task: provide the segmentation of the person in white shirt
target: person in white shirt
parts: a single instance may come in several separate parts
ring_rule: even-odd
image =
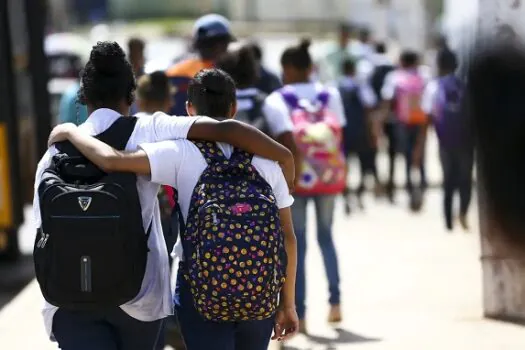
[[[151,233],[148,241],[149,255],[141,290],[134,300],[119,307],[103,309],[95,313],[87,311],[73,311],[63,308],[58,308],[46,302],[43,313],[47,333],[64,350],[88,350],[97,349],[112,350],[153,349],[157,340],[162,319],[172,314],[173,304],[170,288],[168,257],[162,231],[157,196],[159,186],[140,176],[136,182],[142,211],[142,219],[145,227],[151,224]],[[100,42],[93,48],[89,61],[86,65],[81,78],[80,101],[88,106],[89,118],[77,128],[81,135],[97,135],[108,129],[121,115],[128,115],[133,100],[136,84],[132,69],[121,47],[116,42]],[[205,117],[175,118],[162,113],[156,113],[150,117],[138,119],[133,132],[126,146],[126,150],[136,150],[140,144],[165,140],[190,138],[228,142],[248,151],[256,152],[259,147],[261,155],[287,163],[284,167],[292,182],[294,175],[293,158],[289,151],[254,128],[234,121],[221,122]],[[38,188],[44,171],[51,165],[53,156],[57,154],[57,149],[51,144],[63,140],[62,135],[69,130],[77,130],[74,124],[66,123],[55,127],[50,136],[50,147],[39,162],[35,178],[35,192],[33,204],[36,228],[40,228],[42,222],[40,210]],[[108,164],[102,164],[103,169]]]
[[[275,317],[254,321],[247,321],[219,323],[205,320],[198,312],[194,305],[194,301],[189,291],[189,285],[179,272],[176,296],[176,308],[187,350],[215,349],[234,350],[267,350],[273,328],[275,332],[273,339],[286,340],[298,330],[298,319],[295,306],[296,240],[293,230],[290,206],[294,203],[285,179],[277,163],[254,155],[251,163],[272,188],[280,214],[281,223],[285,237],[285,247],[288,258],[286,281],[281,292],[280,306]],[[150,182],[172,186],[178,190],[180,209],[185,223],[188,219],[188,214],[194,190],[207,166],[207,162],[198,147],[193,143],[186,140],[168,141],[156,143],[142,143],[138,151],[131,153],[118,152],[102,142],[73,130],[65,134],[80,151],[97,165],[102,166],[108,162],[114,164],[107,170],[114,171],[130,171],[150,176]],[[208,114],[220,119],[224,116],[229,119],[236,114],[235,85],[231,77],[222,71],[215,69],[207,69],[198,73],[189,85],[187,108],[189,115]],[[232,145],[224,143],[216,143],[227,159],[235,152]],[[179,239],[173,252],[177,259],[184,261],[183,246]]]
[[[417,115],[422,117],[418,121],[414,122],[408,122],[401,119],[397,112],[398,101],[401,96],[399,93],[401,86],[405,80],[406,74],[413,74],[420,78],[423,83],[422,96],[424,87],[431,80],[431,75],[429,67],[420,64],[420,59],[419,54],[410,50],[405,50],[400,57],[400,67],[392,71],[386,75],[383,86],[381,90],[382,108],[382,121],[385,122],[393,109],[396,116],[396,132],[398,136],[397,140],[406,160],[406,167],[407,189],[410,193],[413,189],[412,182],[412,168],[414,164],[414,152],[415,146],[420,135],[426,124],[426,117],[423,111],[419,107],[420,102],[416,103]],[[424,151],[421,157],[419,167],[421,187],[424,189],[427,185]],[[393,201],[393,182],[388,190],[392,190],[390,194]],[[391,181],[393,181],[395,171],[391,168]]]
[[[377,106],[377,98],[370,85],[366,82],[361,81],[357,78],[356,65],[353,60],[346,60],[343,64],[344,77],[340,79],[338,86],[342,99],[346,117],[346,126],[344,130],[344,145],[345,155],[347,159],[347,173],[349,168],[350,156],[357,156],[360,164],[360,184],[356,192],[359,208],[364,209],[362,195],[366,189],[365,182],[367,176],[372,175],[374,179],[376,188],[375,188],[377,195],[382,191],[376,165],[377,136],[375,122],[372,118],[372,110]],[[348,187],[345,191],[345,209],[348,214],[351,211],[349,202],[350,194]]]
[[[295,127],[290,115],[292,111],[283,93],[292,92],[298,99],[316,104],[320,93],[326,93],[328,99],[326,108],[340,124],[341,129],[346,125],[344,110],[339,92],[336,87],[327,87],[320,83],[310,81],[309,77],[312,70],[313,62],[309,52],[310,41],[304,39],[298,46],[294,46],[285,50],[281,58],[281,64],[283,69],[284,87],[268,96],[263,108],[269,127],[272,136],[289,148],[295,155],[297,179],[299,181],[303,168],[302,156],[297,149],[293,134]],[[300,332],[306,332],[305,316],[306,312],[305,300],[306,296],[306,275],[305,270],[307,203],[313,200],[316,206],[317,228],[318,239],[325,263],[326,273],[329,281],[330,301],[330,310],[328,319],[331,323],[341,321],[338,259],[332,236],[332,225],[336,194],[317,195],[312,197],[296,194],[293,209],[294,228],[298,242],[298,262],[296,295],[297,309],[301,323]]]

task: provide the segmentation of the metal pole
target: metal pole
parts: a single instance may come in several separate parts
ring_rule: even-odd
[[[0,228],[4,230],[15,230],[15,235],[18,227],[23,221],[22,198],[20,183],[21,176],[19,163],[20,157],[18,150],[18,137],[19,139],[16,87],[13,66],[12,44],[9,19],[9,10],[8,1],[4,0],[0,2],[0,78],[0,106],[2,106],[2,113],[0,113],[0,157],[0,183],[1,187],[0,200],[0,219]]]
[[[35,111],[36,139],[38,158],[47,151],[47,140],[51,130],[52,120],[50,110],[50,104],[48,90],[48,83],[49,79],[47,58],[44,52],[44,36],[47,7],[44,0],[25,0],[25,9],[29,43],[29,69],[31,73],[32,81],[32,92]]]

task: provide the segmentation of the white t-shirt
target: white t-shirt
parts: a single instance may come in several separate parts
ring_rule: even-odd
[[[428,114],[432,114],[438,93],[439,85],[437,80],[431,80],[426,86],[422,96],[421,103],[421,108],[425,114],[430,115]]]
[[[157,196],[160,185],[150,182],[148,178],[140,176],[137,179],[137,188],[142,211],[143,228],[147,229],[151,222],[151,232],[148,242],[149,254],[145,274],[140,292],[135,299],[126,304],[121,306],[122,310],[135,319],[145,322],[149,322],[164,318],[172,314],[173,310],[173,304],[170,286],[170,274],[168,256],[162,229],[159,207]],[[189,130],[198,117],[173,117],[159,112],[147,118],[139,118],[125,149],[129,151],[137,150],[138,146],[143,143],[186,138]],[[84,123],[78,128],[90,135],[98,135],[110,127],[121,115],[110,109],[98,109],[92,113]],[[40,213],[38,189],[44,170],[50,166],[52,158],[57,152],[56,147],[50,147],[38,164],[35,180],[33,208],[36,228],[40,227],[42,223]],[[43,311],[45,326],[48,335],[52,338],[52,327],[54,315],[58,308],[46,302]]]
[[[146,143],[139,146],[147,153],[151,169],[151,181],[158,184],[171,186],[178,190],[178,203],[185,221],[187,218],[192,195],[202,173],[207,168],[207,163],[199,149],[192,142],[185,140],[178,140],[155,143]],[[252,160],[252,164],[273,189],[279,209],[290,207],[294,200],[290,193],[284,176],[281,169],[277,163],[267,159],[254,156]],[[175,258],[183,259],[183,250],[180,238],[175,245],[173,254]],[[233,146],[222,143],[217,143],[225,156],[229,158],[233,151]]]
[[[275,91],[267,97],[263,106],[263,112],[266,118],[272,136],[276,138],[286,132],[290,132],[294,129],[292,121],[290,117],[290,108],[279,91]],[[337,88],[333,87],[328,87],[318,82],[311,82],[309,83],[303,83],[288,85],[294,89],[296,94],[299,99],[306,99],[310,101],[315,102],[319,93],[325,90],[329,93],[328,109],[337,117],[343,128],[346,124],[346,120],[340,94]]]
[[[381,91],[381,98],[386,101],[389,101],[393,99],[400,80],[403,69],[397,69],[387,74]],[[430,68],[426,66],[421,66],[418,68],[418,72],[423,79],[426,85],[431,79],[431,75]]]

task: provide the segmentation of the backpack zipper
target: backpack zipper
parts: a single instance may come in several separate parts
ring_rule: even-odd
[[[44,248],[49,238],[49,234],[46,234],[42,232],[41,238],[40,239],[37,243],[37,248],[41,248],[40,249]]]

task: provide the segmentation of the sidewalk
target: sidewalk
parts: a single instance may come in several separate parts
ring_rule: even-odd
[[[411,216],[406,209],[406,199],[400,192],[397,208],[368,197],[365,203],[368,211],[363,213],[356,210],[349,219],[344,216],[341,206],[336,209],[335,234],[341,266],[343,304],[345,321],[336,328],[331,328],[325,321],[327,314],[327,286],[322,263],[314,232],[310,232],[308,259],[308,326],[312,337],[298,336],[286,345],[287,350],[344,350],[348,349],[367,350],[519,350],[525,349],[525,328],[510,324],[487,321],[482,318],[480,253],[477,233],[466,234],[458,230],[451,235],[444,232],[440,214],[441,204],[439,191],[432,191],[427,198],[425,212],[418,216]],[[37,283],[33,282],[24,291],[0,312],[0,348],[8,350],[56,350],[57,346],[47,340],[40,315],[42,301]],[[478,232],[475,212],[471,216],[474,232]],[[309,226],[313,229],[314,222],[310,221]],[[270,349],[277,349],[275,342]]]
[[[482,316],[481,276],[479,240],[477,234],[465,234],[459,228],[452,234],[445,234],[440,216],[441,202],[439,191],[432,191],[427,199],[425,211],[421,216],[414,217],[406,211],[405,198],[400,197],[400,206],[391,209],[386,203],[374,203],[372,197],[368,201],[368,213],[357,212],[347,219],[340,211],[336,214],[335,233],[341,268],[344,322],[335,328],[331,328],[326,322],[328,307],[327,285],[322,262],[314,233],[310,233],[308,249],[308,303],[307,325],[310,333],[309,337],[299,336],[289,342],[284,349],[290,350],[343,349],[434,350],[520,350],[525,348],[525,327],[484,320]],[[477,232],[477,213],[472,213],[473,232]],[[308,226],[314,230],[312,221]]]

